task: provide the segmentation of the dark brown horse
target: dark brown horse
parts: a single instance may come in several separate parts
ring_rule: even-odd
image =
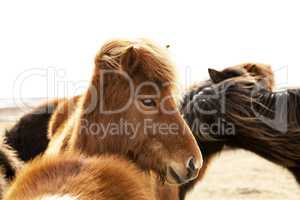
[[[252,152],[268,160],[286,168],[295,176],[296,180],[300,183],[300,115],[300,89],[289,89],[285,91],[272,92],[266,87],[253,79],[244,77],[234,77],[236,78],[227,79],[216,84],[208,85],[200,85],[186,94],[181,108],[185,118],[192,130],[202,151],[204,159],[204,165],[201,175],[203,175],[212,157],[217,153],[221,151],[224,145],[236,148],[241,148]],[[197,181],[193,181],[188,184],[181,187],[181,198],[183,199],[186,193]],[[199,175],[199,179],[203,178]]]
[[[58,100],[53,100],[43,103],[30,112],[21,117],[18,121],[10,130],[6,131],[5,136],[6,143],[10,146],[16,151],[19,158],[23,161],[28,161],[34,158],[45,151],[48,145],[49,141],[47,137],[48,125],[50,119],[53,113],[58,105],[64,99],[56,99]]]

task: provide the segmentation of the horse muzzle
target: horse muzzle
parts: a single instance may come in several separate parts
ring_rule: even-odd
[[[190,157],[186,163],[185,164],[171,163],[167,169],[167,173],[166,178],[167,183],[172,184],[180,184],[178,185],[184,184],[193,180],[196,179],[202,166],[202,159],[201,161],[197,161],[194,157]]]

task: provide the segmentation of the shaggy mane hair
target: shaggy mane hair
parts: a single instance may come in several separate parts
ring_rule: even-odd
[[[200,86],[198,92],[188,93],[186,99],[191,99],[191,101],[183,103],[182,109],[186,120],[194,134],[200,147],[205,147],[202,152],[208,166],[213,155],[221,151],[224,144],[236,148],[241,148],[252,152],[268,160],[286,168],[295,176],[296,180],[300,183],[300,115],[300,89],[290,89],[283,91],[269,91],[250,78],[239,77],[232,79],[225,80],[219,84]],[[227,135],[224,129],[213,130],[201,127],[201,123],[211,125],[219,121],[219,126],[226,127],[230,124],[234,126],[234,134]],[[182,197],[186,192],[196,181],[182,187]],[[212,114],[207,112],[214,110],[218,111]]]
[[[156,81],[162,83],[174,83],[176,79],[176,75],[173,69],[174,64],[168,59],[169,57],[166,50],[162,48],[158,48],[152,41],[145,39],[140,39],[135,41],[133,40],[112,40],[105,43],[97,55],[95,61],[96,67],[104,69],[125,70],[130,70],[130,73],[136,73],[136,71],[142,73],[146,76],[148,80]]]
[[[32,200],[61,199],[67,197],[79,200],[89,200],[93,199],[102,200],[128,199],[135,200],[155,200],[155,194],[154,186],[152,184],[154,180],[150,175],[143,172],[132,163],[120,157],[116,156],[86,157],[82,155],[65,154],[63,155],[37,158],[26,166],[18,176],[6,193],[3,200]]]
[[[209,165],[215,155],[222,150],[225,144],[229,145],[234,139],[236,135],[233,136],[224,134],[223,130],[212,130],[214,133],[202,124],[208,125],[210,128],[212,124],[216,124],[215,128],[220,126],[225,127],[229,124],[233,124],[234,131],[238,134],[239,130],[235,124],[236,121],[226,121],[225,116],[233,114],[237,116],[246,109],[241,99],[250,99],[246,95],[252,94],[256,91],[273,91],[274,85],[274,75],[270,65],[254,63],[246,63],[223,69],[225,70],[219,71],[209,69],[210,80],[209,80],[195,84],[184,94],[180,107],[181,112],[191,129],[201,150],[204,160],[204,164],[197,179],[190,182],[180,187],[179,198],[184,200],[187,192],[191,190],[196,183],[202,180]],[[241,90],[233,90],[233,88],[237,88]],[[212,113],[211,111],[217,111]],[[253,125],[248,127],[253,127]]]

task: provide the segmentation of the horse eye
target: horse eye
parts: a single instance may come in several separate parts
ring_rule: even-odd
[[[156,103],[154,99],[146,98],[148,99],[141,99],[141,103],[142,102],[144,106],[151,107],[156,107]]]

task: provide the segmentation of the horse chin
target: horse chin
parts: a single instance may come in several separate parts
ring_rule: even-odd
[[[172,185],[181,185],[187,183],[188,181],[181,176],[178,172],[171,167],[168,167],[165,179],[166,183]]]

